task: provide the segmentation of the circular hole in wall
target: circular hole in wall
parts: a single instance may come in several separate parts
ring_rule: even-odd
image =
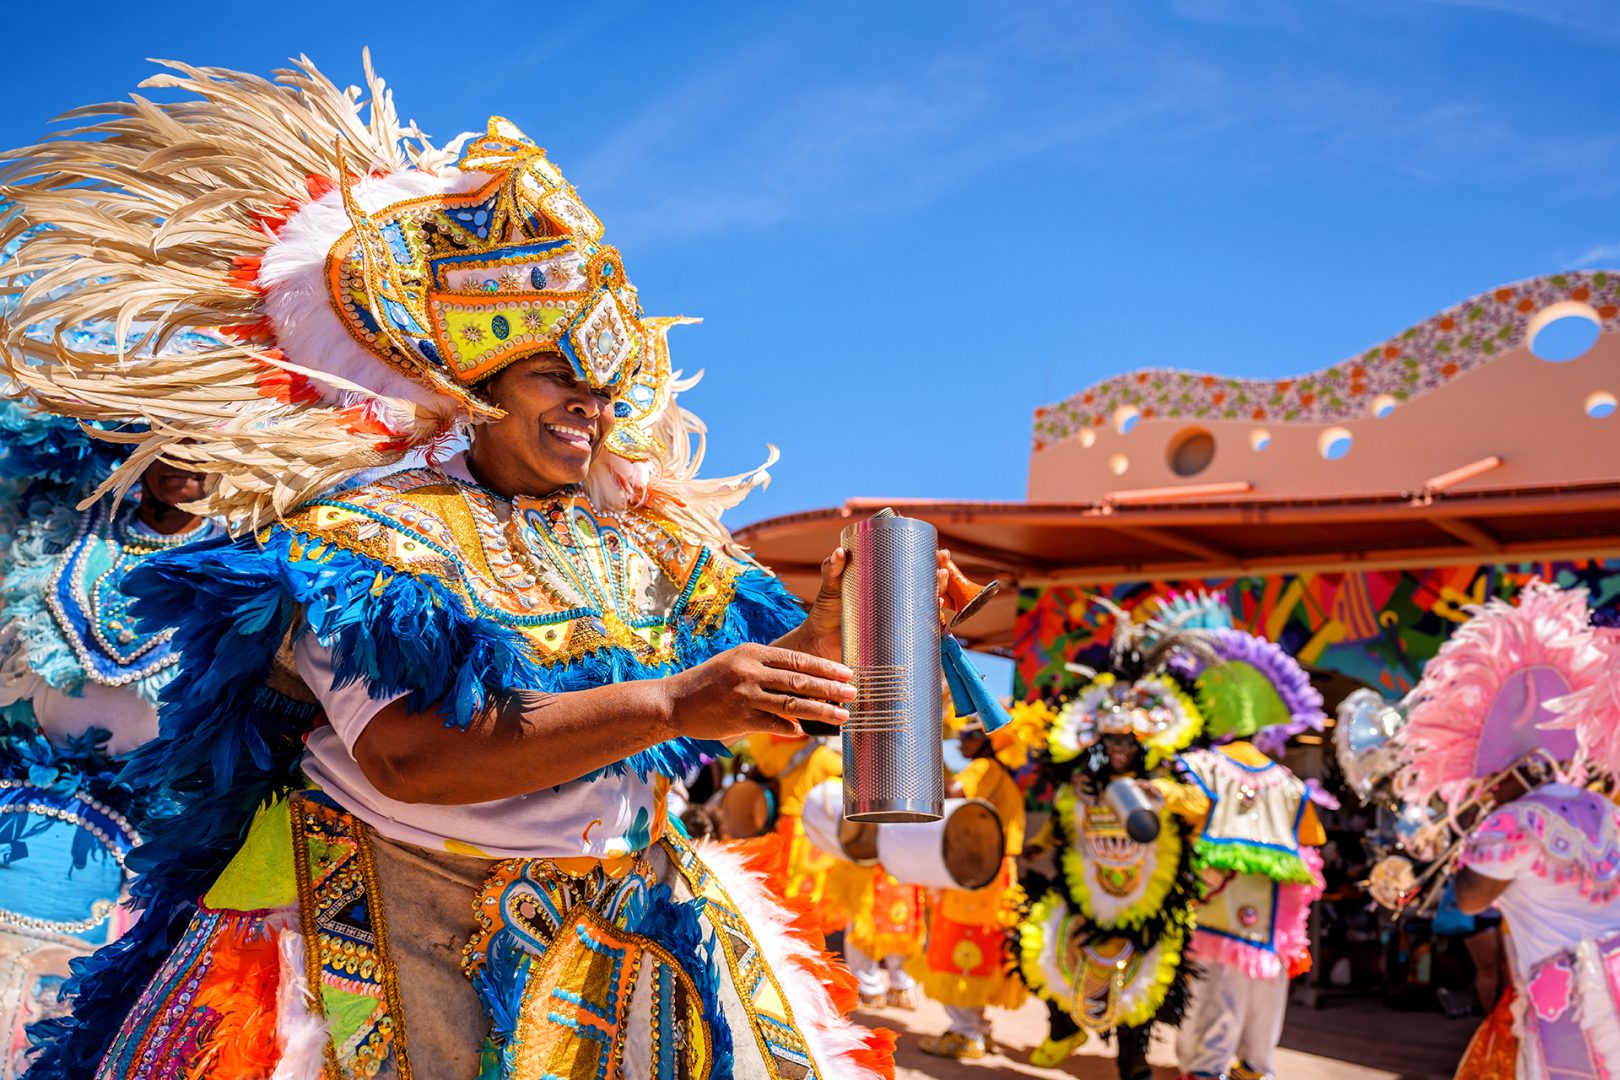
[[[1353,435],[1344,427],[1334,427],[1323,430],[1318,440],[1318,446],[1321,456],[1327,460],[1339,460],[1348,454],[1353,443]]]
[[[1584,407],[1587,416],[1596,419],[1606,418],[1614,414],[1617,408],[1617,400],[1615,394],[1605,391],[1595,391],[1587,397]]]
[[[1527,329],[1530,350],[1537,358],[1553,362],[1566,362],[1579,358],[1591,349],[1600,334],[1601,322],[1597,312],[1588,305],[1574,301],[1562,301],[1542,309],[1530,320]]]
[[[1249,436],[1249,443],[1252,450],[1257,452],[1266,450],[1271,443],[1271,433],[1265,429],[1254,429]]]
[[[1111,472],[1116,476],[1123,475],[1127,470],[1129,466],[1128,458],[1122,454],[1114,454],[1109,459],[1108,464]]]
[[[1119,408],[1114,411],[1112,419],[1113,425],[1120,434],[1128,434],[1134,429],[1141,417],[1140,411],[1134,406],[1127,405]]]
[[[1179,432],[1172,440],[1167,451],[1167,460],[1172,472],[1181,477],[1193,477],[1203,472],[1212,463],[1216,450],[1216,443],[1212,434],[1200,428],[1189,428]]]
[[[1398,404],[1398,400],[1392,394],[1384,393],[1376,396],[1372,402],[1372,412],[1375,418],[1384,418],[1392,414]]]
[[[1077,439],[1082,448],[1089,449],[1095,444],[1097,436],[1094,429],[1088,427],[1080,430],[1078,434]]]

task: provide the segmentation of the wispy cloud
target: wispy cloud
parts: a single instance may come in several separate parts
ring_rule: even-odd
[[[1264,65],[1212,44],[1194,28],[1168,34],[1163,24],[1139,24],[1109,5],[1054,4],[1012,8],[1017,13],[934,37],[932,49],[863,58],[858,50],[808,67],[800,41],[814,27],[795,14],[729,57],[668,88],[607,136],[575,174],[588,178],[592,198],[633,187],[638,197],[614,211],[615,231],[640,245],[796,223],[830,224],[921,207],[1040,156],[1043,168],[1161,170],[1220,168],[1227,180],[1370,178],[1374,183],[1481,183],[1531,176],[1571,190],[1620,187],[1620,134],[1522,123],[1490,101],[1447,95],[1450,88],[1363,74],[1349,63],[1341,70],[1286,56]],[[1176,11],[1188,20],[1248,26],[1290,18],[1270,0],[1176,0]],[[1510,5],[1514,0],[1429,0],[1433,3]],[[657,194],[646,198],[648,174],[657,180]]]
[[[1298,30],[1302,25],[1302,7],[1287,0],[1172,0],[1171,11],[1178,17],[1195,22],[1235,26]]]
[[[1611,268],[1620,264],[1620,242],[1597,244],[1596,245],[1570,259],[1564,260],[1562,264],[1574,269]]]
[[[1596,34],[1610,39],[1620,35],[1620,26],[1617,22],[1615,6],[1608,0],[1423,0],[1427,2],[1449,7],[1470,9],[1510,15],[1557,26]]]

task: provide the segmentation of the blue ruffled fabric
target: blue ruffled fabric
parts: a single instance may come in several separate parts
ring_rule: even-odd
[[[0,559],[0,605],[30,668],[50,686],[74,694],[87,678],[82,664],[62,633],[47,604],[52,582],[62,555],[75,538],[82,517],[71,492],[57,490],[38,494],[29,507],[27,517],[7,531],[9,543]]]
[[[176,626],[177,674],[161,694],[160,737],[134,753],[124,780],[137,788],[162,789],[175,800],[174,815],[140,823],[146,841],[128,860],[139,876],[131,890],[144,915],[129,934],[90,957],[76,960],[69,990],[78,994],[73,1016],[34,1028],[43,1053],[29,1075],[37,1080],[74,1080],[90,1075],[144,986],[183,932],[203,894],[238,848],[255,811],[296,785],[303,740],[318,710],[264,688],[275,655],[301,605],[310,630],[331,649],[337,686],[365,679],[376,696],[406,695],[413,710],[438,706],[449,724],[465,727],[494,691],[511,688],[561,692],[634,679],[661,677],[747,641],[772,642],[802,622],[804,610],[774,577],[753,569],[737,577],[735,595],[721,623],[706,635],[682,625],[676,635],[677,664],[650,668],[628,654],[608,649],[566,665],[540,666],[517,631],[467,614],[460,600],[444,583],[399,573],[375,561],[278,529],[263,544],[218,538],[154,556],[127,577],[124,586],[144,627]],[[724,752],[718,743],[680,739],[644,751],[597,773],[679,776],[703,755]]]
[[[30,701],[22,700],[0,708],[0,778],[19,781],[62,796],[82,792],[131,819],[144,815],[145,804],[119,778],[125,764],[107,753],[106,745],[112,733],[96,727],[54,745],[41,732]]]
[[[0,477],[33,481],[43,481],[76,489],[101,483],[127,456],[131,447],[95,438],[76,421],[27,407],[16,400],[0,399]]]

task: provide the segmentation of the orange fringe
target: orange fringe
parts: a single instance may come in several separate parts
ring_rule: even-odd
[[[1518,1042],[1513,1030],[1512,1004],[1514,995],[1511,986],[1503,993],[1496,1006],[1488,1015],[1473,1036],[1455,1074],[1456,1080],[1514,1080],[1517,1062]]]
[[[273,1072],[280,1054],[276,1036],[280,957],[276,931],[258,923],[244,926],[239,937],[234,929],[223,931],[212,944],[207,972],[196,994],[192,1008],[212,1010],[218,1017],[199,1043],[197,1059],[187,1073],[189,1080],[266,1077]]]

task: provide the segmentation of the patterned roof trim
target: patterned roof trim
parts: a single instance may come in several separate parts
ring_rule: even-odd
[[[1534,314],[1550,305],[1571,300],[1594,310],[1605,332],[1615,329],[1620,315],[1620,271],[1560,273],[1503,286],[1452,307],[1338,365],[1305,376],[1280,379],[1235,379],[1171,369],[1142,370],[1111,377],[1057,404],[1035,409],[1032,448],[1037,452],[1090,428],[1103,426],[1120,408],[1135,407],[1142,419],[1165,418],[1316,423],[1369,417],[1384,394],[1401,403],[1433,390],[1524,342]]]

